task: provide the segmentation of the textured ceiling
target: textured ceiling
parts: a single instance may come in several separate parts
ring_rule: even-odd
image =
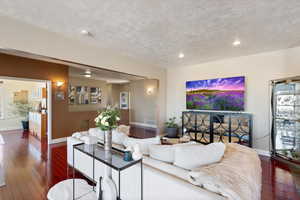
[[[60,0],[43,1],[39,0],[0,0],[0,15],[6,15],[49,30],[60,33],[65,35],[102,48],[114,50],[129,57],[162,67],[174,67],[199,63],[221,59],[292,47],[300,45],[300,0],[190,0],[78,0],[74,1]],[[88,29],[94,37],[85,37],[80,35],[80,29]],[[238,37],[243,44],[238,47],[234,47],[230,44]],[[185,58],[180,60],[177,56],[179,52],[185,53]]]

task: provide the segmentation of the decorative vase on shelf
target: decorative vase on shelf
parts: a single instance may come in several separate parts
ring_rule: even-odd
[[[115,108],[107,107],[104,111],[100,112],[100,113],[95,119],[96,124],[101,130],[105,131],[104,146],[105,156],[105,160],[109,163],[113,162],[112,161],[112,130],[117,127],[117,123],[120,119],[118,110]],[[103,179],[102,184],[101,183],[102,188],[97,188],[97,190],[101,189],[103,191],[102,196],[103,197],[98,197],[98,199],[107,200],[116,200],[117,198],[117,188],[115,183],[113,179],[112,178],[112,168],[107,165],[105,165],[104,170],[104,175]],[[96,193],[99,195],[99,192]]]
[[[136,144],[133,149],[133,151],[132,156],[133,160],[138,160],[142,158],[142,154],[140,148],[138,144]]]
[[[131,151],[125,151],[124,154],[124,159],[123,157],[124,161],[128,161],[128,162],[133,160]]]
[[[103,181],[102,185],[103,195],[102,199],[105,200],[116,200],[117,198],[117,188],[115,183],[112,178],[112,168],[106,165],[105,165]],[[105,155],[105,160],[110,163],[112,162],[112,151],[111,153],[112,147],[112,132],[113,131],[109,130],[105,132],[105,141],[104,145]]]

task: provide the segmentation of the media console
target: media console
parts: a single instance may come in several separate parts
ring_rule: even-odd
[[[237,143],[251,147],[252,147],[252,135],[253,125],[252,114],[248,113],[238,112],[232,112],[198,111],[183,111],[182,114],[182,134],[188,134],[195,141],[206,144],[214,142],[233,143]]]

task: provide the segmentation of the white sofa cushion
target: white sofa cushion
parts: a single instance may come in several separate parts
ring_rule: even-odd
[[[90,128],[88,131],[90,136],[92,136],[96,137],[101,140],[104,140],[104,131],[103,131],[99,128]]]
[[[200,167],[204,165],[207,165],[218,162],[220,161],[224,154],[225,149],[225,145],[222,143],[212,143],[208,145],[195,144],[191,145],[176,146],[175,149],[175,156],[174,165],[189,170]]]
[[[81,137],[81,140],[86,144],[92,145],[93,144],[97,144],[98,140],[98,138],[94,136],[92,136],[88,135],[90,136],[85,136]]]
[[[89,134],[88,131],[83,131],[81,132],[76,132],[72,134],[72,137],[77,139],[81,139],[81,137],[86,136],[90,135]]]
[[[119,125],[117,128],[117,131],[121,132],[127,135],[128,137],[130,134],[130,126],[123,125]]]
[[[149,153],[150,157],[155,159],[158,160],[170,163],[173,163],[174,161],[174,149],[173,145],[163,145],[157,144],[159,145],[154,144],[153,145],[149,145]]]
[[[128,137],[125,133],[121,132],[120,132],[116,129],[114,130],[112,130],[112,142],[116,144],[123,144],[124,140]]]
[[[72,137],[68,137],[67,140],[67,155],[68,153],[67,158],[68,163],[71,167],[73,164],[73,145],[79,144],[84,142],[80,141],[82,140]]]
[[[173,145],[167,145],[155,144],[149,145],[149,153],[150,157],[161,161],[169,163],[173,163],[174,162],[175,154],[175,147],[177,146],[181,146],[197,144],[196,142],[192,141],[193,142],[175,144]]]
[[[188,175],[189,171],[176,166],[162,161],[157,160],[147,156],[144,156],[143,159],[143,163],[147,165],[163,172],[168,174],[179,178],[184,180],[188,181]]]
[[[137,144],[139,145],[140,149],[144,156],[145,155],[149,155],[149,145],[154,144],[161,144],[160,136],[159,138],[158,136],[153,138],[141,139],[128,137],[124,140],[123,145],[126,147],[133,147]]]

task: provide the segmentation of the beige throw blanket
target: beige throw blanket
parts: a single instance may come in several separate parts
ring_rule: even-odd
[[[257,153],[254,150],[247,147],[232,143],[226,145],[226,150],[223,159],[218,163],[205,166],[191,171],[188,178],[191,183],[202,187],[206,189],[220,194],[226,197],[231,200],[261,200],[261,176],[262,172],[260,160]]]

